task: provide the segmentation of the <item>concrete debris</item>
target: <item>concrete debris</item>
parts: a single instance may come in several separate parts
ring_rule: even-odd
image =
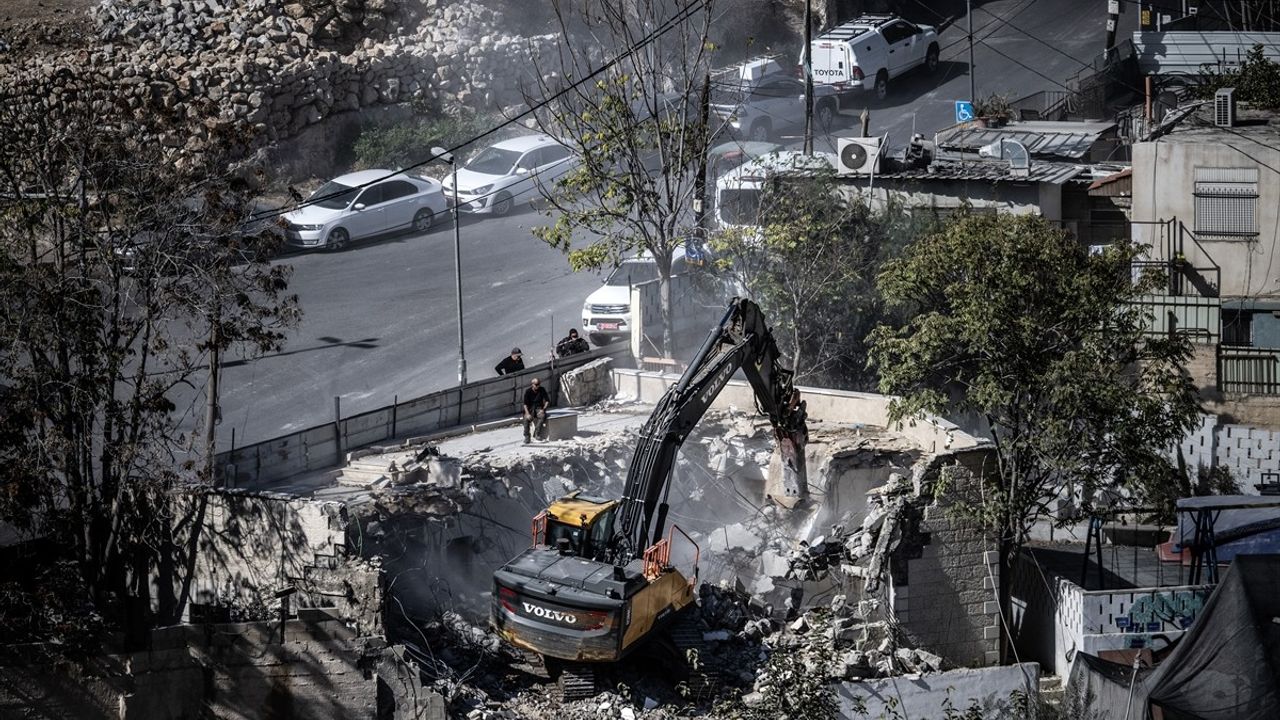
[[[872,489],[867,494],[868,506],[862,521],[854,530],[847,531],[842,524],[833,525],[829,536],[820,536],[810,543],[801,542],[799,548],[790,555],[787,577],[808,581],[825,580],[834,571],[864,579],[864,588],[868,594],[878,590],[886,573],[887,562],[901,542],[900,523],[914,496],[914,483],[899,473],[892,473],[885,484]]]

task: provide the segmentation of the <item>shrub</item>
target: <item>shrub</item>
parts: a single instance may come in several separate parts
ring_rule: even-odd
[[[416,118],[407,122],[385,127],[371,126],[363,128],[354,145],[354,169],[385,168],[401,168],[427,159],[433,146],[449,148],[466,141],[489,129],[494,123],[492,117],[481,115],[465,117],[438,116],[427,118]]]

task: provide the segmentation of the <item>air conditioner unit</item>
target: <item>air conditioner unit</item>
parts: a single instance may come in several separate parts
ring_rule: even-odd
[[[1235,113],[1235,88],[1231,88],[1222,88],[1216,91],[1214,99],[1214,122],[1217,127],[1234,127]]]
[[[884,137],[869,137],[865,138],[838,138],[838,165],[837,170],[839,175],[866,175],[879,172],[879,168],[881,149]]]

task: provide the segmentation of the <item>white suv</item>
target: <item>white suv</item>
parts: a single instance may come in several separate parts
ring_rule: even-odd
[[[548,187],[576,166],[579,160],[568,148],[547,135],[528,135],[501,141],[481,150],[457,170],[458,189],[456,198],[460,211],[477,214],[506,215],[519,203],[536,201],[540,197],[539,186]],[[442,182],[445,195],[451,206],[455,200],[452,176]]]
[[[936,28],[926,25],[917,25],[894,16],[865,15],[857,19],[829,30],[811,42],[813,81],[834,86],[838,91],[853,90],[872,91],[880,101],[887,97],[889,81],[917,67],[933,72],[938,66],[939,50]]]
[[[607,276],[602,287],[594,291],[586,298],[582,313],[582,327],[592,344],[599,346],[630,336],[632,317],[630,304],[632,285],[657,280],[659,276],[657,265],[652,256],[643,253],[635,257],[624,260]],[[673,253],[672,276],[686,271],[685,248],[679,247]]]

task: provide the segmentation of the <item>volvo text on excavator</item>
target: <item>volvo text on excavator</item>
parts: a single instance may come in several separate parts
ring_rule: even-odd
[[[686,615],[693,603],[697,572],[694,542],[677,527],[665,528],[672,469],[680,446],[739,367],[744,372],[762,412],[769,417],[782,458],[785,492],[801,496],[807,488],[804,455],[807,433],[805,404],[793,384],[793,371],[779,366],[779,351],[756,303],[735,297],[720,323],[714,327],[679,381],[665,392],[642,428],[621,499],[604,499],[575,493],[555,501],[533,520],[533,545],[494,573],[491,623],[506,642],[541,655],[550,670],[559,673],[565,697],[590,695],[597,666],[621,659]],[[672,542],[685,542],[694,548],[693,570],[673,566]]]

